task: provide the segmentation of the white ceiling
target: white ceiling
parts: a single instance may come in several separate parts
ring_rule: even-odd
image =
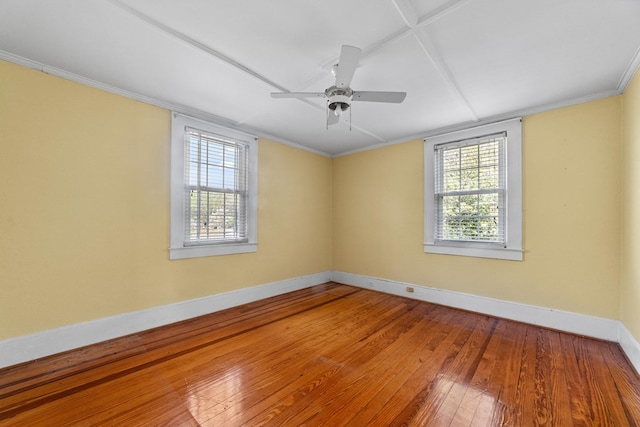
[[[640,64],[640,0],[165,0],[1,0],[0,5],[0,58],[228,125],[286,143],[296,144],[329,156],[419,137],[465,126],[621,93]],[[324,99],[272,99],[270,91],[321,91],[335,83],[329,69],[337,61],[343,43],[359,47],[364,50],[351,85],[354,90],[407,91],[403,104],[353,103],[350,128],[347,113],[341,123],[326,129]]]

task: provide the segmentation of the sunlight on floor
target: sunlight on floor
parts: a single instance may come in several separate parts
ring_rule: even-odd
[[[218,376],[196,384],[189,388],[186,398],[189,411],[196,420],[200,423],[205,423],[213,419],[225,425],[225,421],[230,421],[243,410],[243,403],[236,400],[240,398],[242,392],[245,374],[241,366],[235,366],[225,371]]]

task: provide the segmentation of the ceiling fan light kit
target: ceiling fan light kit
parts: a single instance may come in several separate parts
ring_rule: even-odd
[[[379,102],[388,103],[399,103],[403,102],[406,96],[406,92],[389,92],[371,91],[357,92],[352,90],[350,85],[357,66],[362,50],[356,47],[343,44],[340,57],[338,64],[334,65],[331,70],[336,79],[334,85],[328,88],[323,92],[275,92],[270,94],[274,98],[304,98],[323,97],[327,99],[327,127],[334,124],[338,123],[341,114],[347,110],[350,111],[351,101]]]

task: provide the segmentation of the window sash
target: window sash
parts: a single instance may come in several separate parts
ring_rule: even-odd
[[[185,212],[185,237],[184,246],[190,246],[208,244],[237,243],[248,243],[248,145],[224,139],[201,130],[187,127],[185,131],[185,198],[184,202]]]
[[[434,146],[434,207],[435,211],[434,239],[437,243],[458,242],[468,242],[506,245],[506,169],[505,164],[506,134],[502,132],[495,134],[442,144]]]

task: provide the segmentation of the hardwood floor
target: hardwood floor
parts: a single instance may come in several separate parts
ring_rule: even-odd
[[[640,424],[640,379],[616,344],[591,339],[381,293],[329,283],[21,365],[0,370],[0,425],[32,426],[96,425],[247,426],[271,425],[284,426],[382,426],[411,425],[434,426],[634,426]]]

